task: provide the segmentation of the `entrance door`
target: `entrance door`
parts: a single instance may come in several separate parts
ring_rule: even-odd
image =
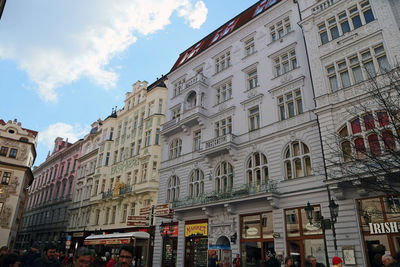
[[[208,257],[207,253],[208,249],[208,238],[206,237],[188,237],[186,238],[185,259],[185,267],[207,267],[207,261]]]
[[[176,267],[177,246],[177,237],[166,237],[165,239],[164,237],[163,255],[162,262],[163,260],[162,266],[165,267]]]

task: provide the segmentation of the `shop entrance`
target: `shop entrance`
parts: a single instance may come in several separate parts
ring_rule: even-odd
[[[196,237],[192,236],[194,237],[187,237],[186,240],[185,262],[185,267],[207,267],[207,258],[208,242],[208,238],[206,237]]]
[[[163,261],[162,266],[165,267],[176,267],[177,246],[178,239],[177,237],[164,237],[163,250]]]

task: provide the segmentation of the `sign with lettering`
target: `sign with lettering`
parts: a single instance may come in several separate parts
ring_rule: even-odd
[[[371,234],[380,234],[395,233],[399,233],[399,231],[398,222],[384,222],[382,223],[369,223],[370,233]]]
[[[175,224],[171,225],[164,225],[162,229],[162,234],[163,236],[174,237],[178,237],[178,224]]]
[[[160,204],[155,207],[155,210],[154,215],[157,217],[171,217],[173,212],[172,213],[172,209],[169,208],[169,204]]]
[[[207,230],[208,224],[206,223],[200,223],[198,224],[191,224],[185,225],[185,237],[191,236],[192,235],[196,235],[207,236]]]
[[[127,219],[127,226],[143,227],[148,226],[148,220],[147,216],[128,216]]]
[[[151,207],[143,207],[145,208],[141,208],[139,213],[141,217],[142,216],[147,216],[149,215],[151,211]]]

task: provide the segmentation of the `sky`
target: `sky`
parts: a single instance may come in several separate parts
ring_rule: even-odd
[[[15,0],[7,1],[0,23],[0,90],[4,96],[0,109],[0,118],[5,121],[17,119],[25,127],[39,132],[35,166],[44,162],[49,151],[53,149],[54,139],[58,136],[65,138],[72,142],[84,137],[90,130],[90,125],[99,118],[103,119],[110,115],[113,107],[122,108],[126,92],[131,91],[133,82],[146,80],[150,84],[162,75],[167,74],[182,52],[235,16],[254,4],[255,0],[111,0],[38,0],[32,1]]]

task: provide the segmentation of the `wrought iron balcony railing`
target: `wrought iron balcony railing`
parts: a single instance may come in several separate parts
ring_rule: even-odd
[[[273,193],[277,192],[277,183],[269,180],[266,184],[258,185],[252,185],[250,186],[246,184],[238,187],[234,187],[230,190],[225,192],[220,192],[212,191],[214,192],[205,193],[198,197],[187,197],[182,199],[176,200],[172,202],[172,208],[180,208],[194,206],[196,205],[207,204],[227,200],[246,198],[253,195],[265,193]]]

